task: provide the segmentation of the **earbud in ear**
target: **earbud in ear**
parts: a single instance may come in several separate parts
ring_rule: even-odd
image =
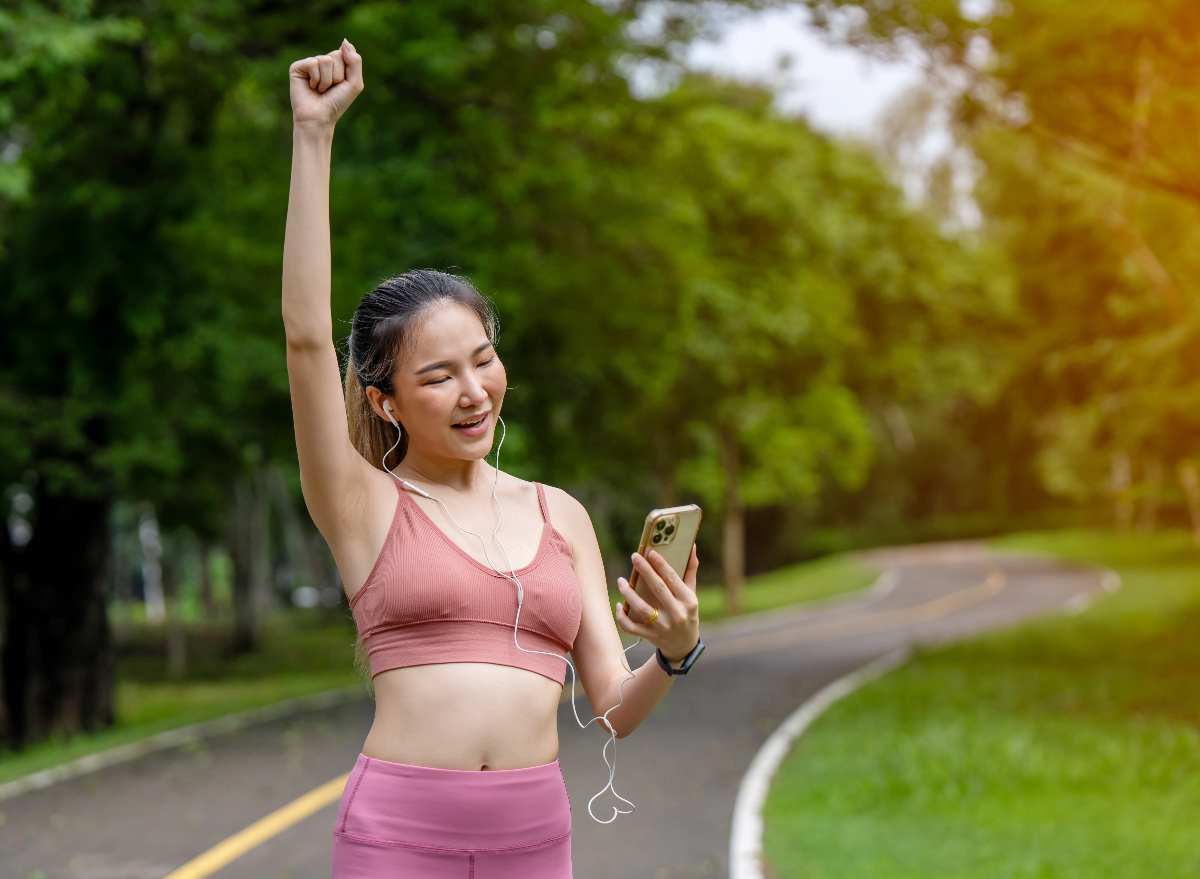
[[[395,425],[399,427],[392,413],[390,401],[385,400],[382,407],[389,420]]]

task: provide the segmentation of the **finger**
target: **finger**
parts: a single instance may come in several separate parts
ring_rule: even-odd
[[[689,588],[692,593],[696,592],[697,585],[698,561],[698,551],[697,546],[693,544],[688,563],[683,578],[684,584]]]
[[[647,559],[661,578],[665,587],[675,599],[682,600],[688,595],[689,591],[677,573],[665,559],[656,550],[650,550]]]
[[[340,84],[344,79],[345,64],[340,49],[332,52],[328,55],[333,64],[333,68],[331,84]]]
[[[678,615],[678,604],[670,588],[664,583],[663,578],[649,560],[635,552],[632,556],[633,564],[645,582],[661,611]],[[651,555],[658,555],[652,551]],[[664,559],[661,564],[666,564]]]
[[[649,620],[654,614],[654,608],[638,595],[625,578],[619,578],[617,582],[618,589],[630,611],[640,620]]]
[[[319,84],[316,89],[321,93],[325,93],[332,84],[333,62],[329,56],[320,56],[318,60],[320,75]]]
[[[345,71],[346,80],[357,89],[362,89],[363,83],[362,58],[353,46],[348,40],[344,40],[341,48],[341,52],[345,66]]]
[[[314,87],[319,80],[319,75],[316,58],[305,58],[292,63],[289,72],[291,77],[307,79],[310,87]]]
[[[648,639],[650,634],[650,629],[643,625],[632,620],[625,612],[622,601],[615,604],[614,616],[621,629],[627,633],[641,638]]]

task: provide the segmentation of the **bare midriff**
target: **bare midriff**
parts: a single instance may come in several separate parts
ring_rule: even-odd
[[[444,663],[398,668],[382,672],[373,679],[376,707],[374,722],[361,751],[368,757],[408,765],[460,770],[496,770],[526,768],[554,762],[558,754],[557,713],[562,690],[559,684],[540,674],[522,669],[486,663]]]

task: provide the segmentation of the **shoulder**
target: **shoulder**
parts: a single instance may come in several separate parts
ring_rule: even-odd
[[[551,523],[568,541],[573,547],[596,543],[596,538],[592,522],[586,509],[581,502],[562,489],[548,485],[543,485]]]

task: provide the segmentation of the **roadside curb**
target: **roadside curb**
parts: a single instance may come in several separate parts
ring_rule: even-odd
[[[789,715],[759,749],[740,783],[735,802],[730,847],[730,879],[764,879],[762,855],[763,827],[762,811],[774,776],[796,740],[832,705],[869,682],[904,664],[912,652],[907,648],[902,648],[873,661],[825,686]]]
[[[0,785],[0,802],[115,765],[133,760],[151,753],[292,716],[333,707],[367,697],[369,693],[359,684],[286,700],[166,731],[29,774]]]
[[[1097,565],[1095,569],[1102,573],[1101,592],[1082,593],[1064,604],[1062,610],[1069,615],[1078,615],[1090,608],[1099,598],[1114,594],[1122,587],[1122,577],[1113,569]]]

